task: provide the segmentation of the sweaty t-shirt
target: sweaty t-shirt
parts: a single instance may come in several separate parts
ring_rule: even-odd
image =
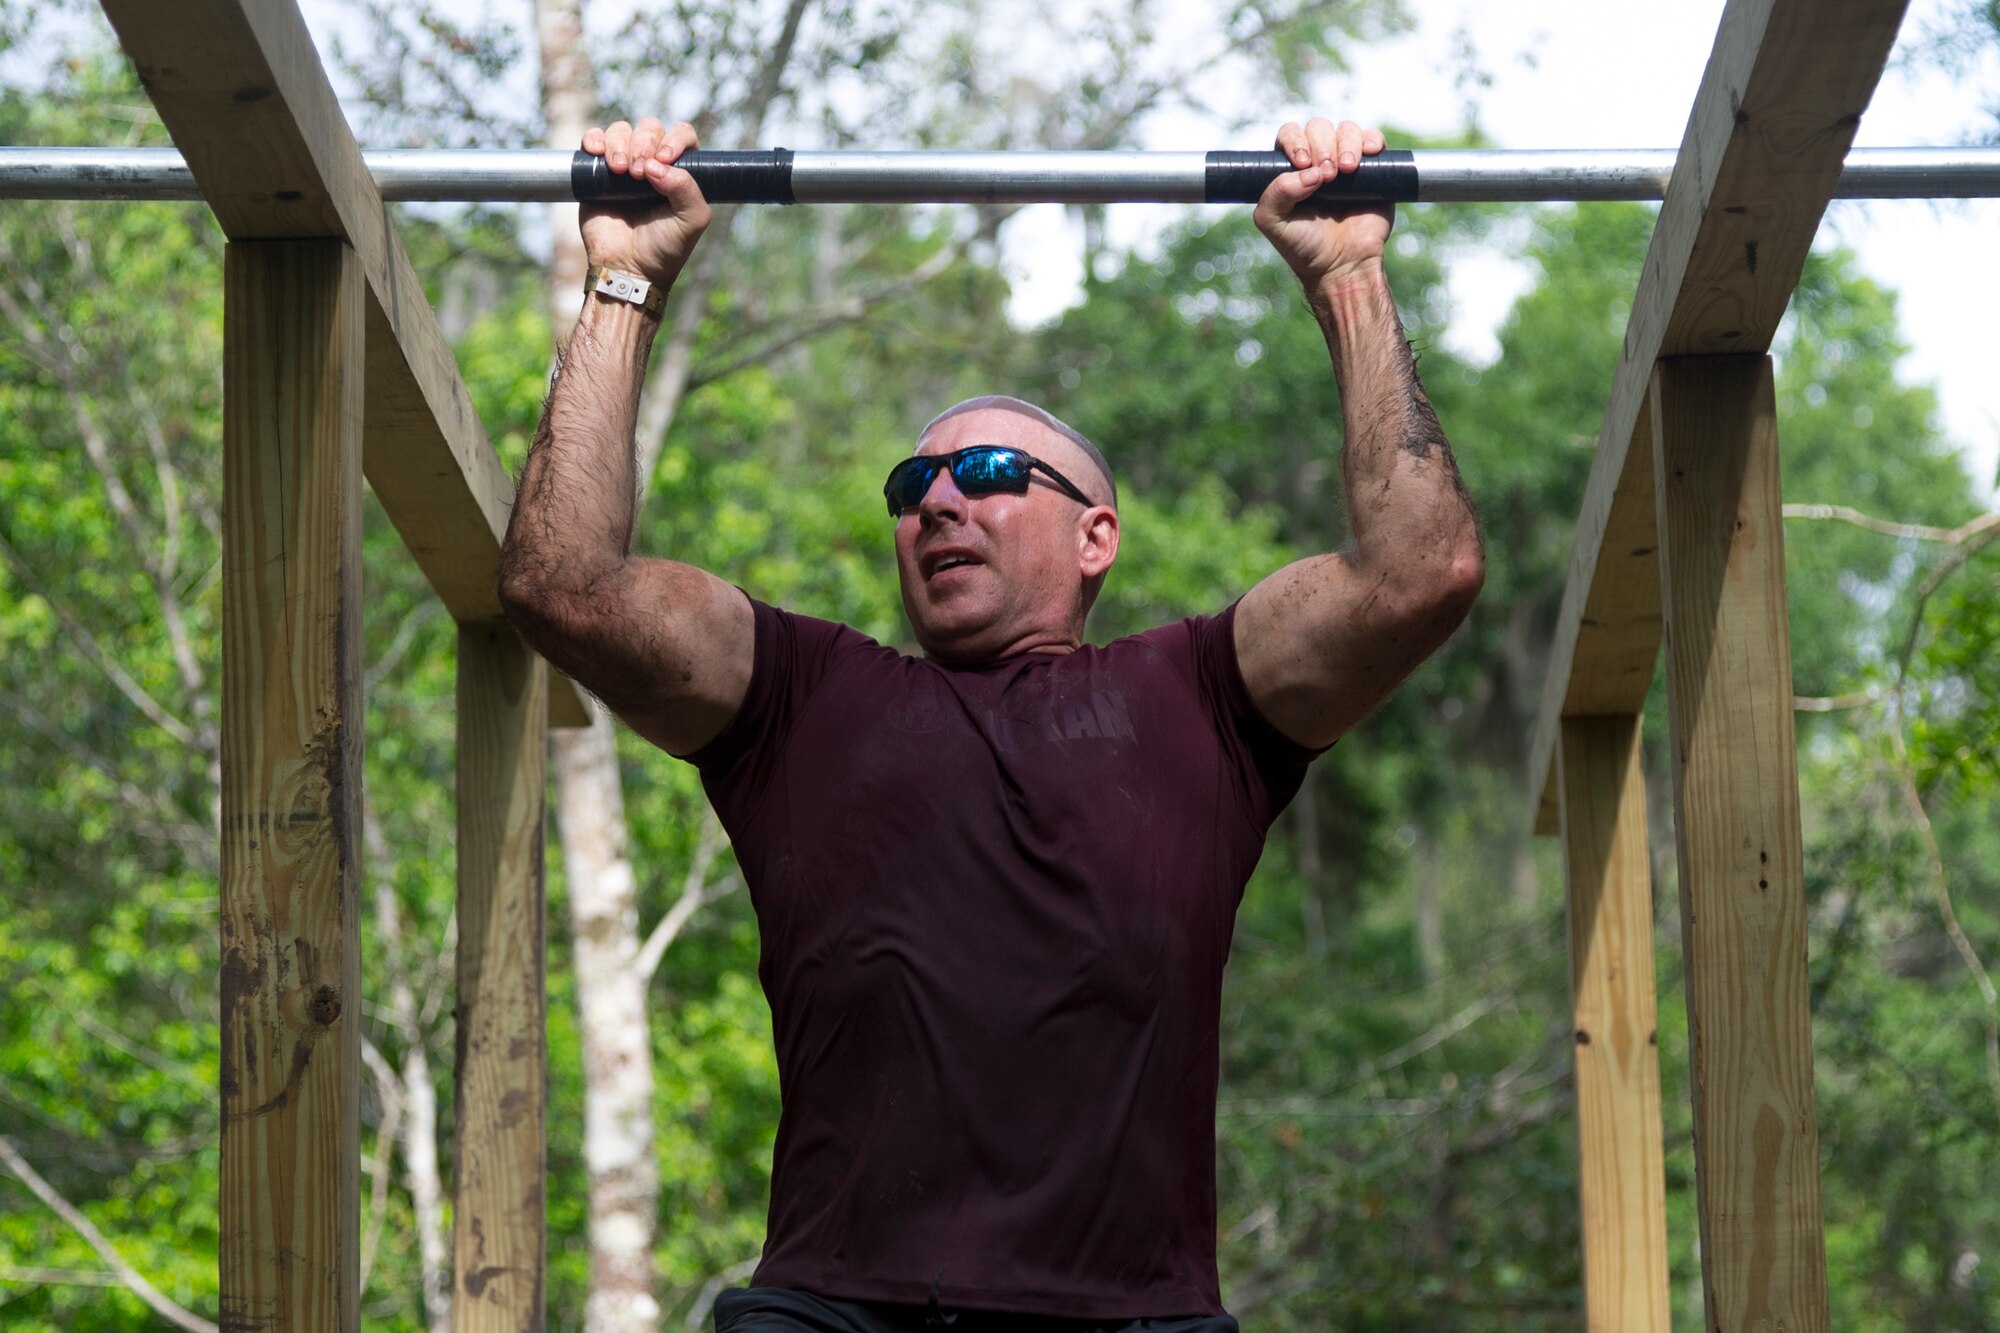
[[[1237,667],[1230,610],[1066,654],[1027,654],[968,670],[901,655],[847,627],[755,604],[755,665],[747,696],[728,730],[692,758],[734,846],[761,928],[760,978],[772,1009],[782,1099],[766,1245],[754,1283],[847,1298],[1102,1318],[1219,1313],[1214,1146],[1220,994],[1235,912],[1270,825],[1296,791],[1312,752],[1289,741],[1254,710]]]

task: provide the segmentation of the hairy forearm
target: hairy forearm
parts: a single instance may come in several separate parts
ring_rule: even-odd
[[[503,594],[512,605],[545,597],[587,594],[622,573],[630,557],[636,498],[634,432],[645,367],[659,321],[632,304],[587,297],[572,336],[562,355],[522,477],[501,560]]]
[[[1424,584],[1462,580],[1478,572],[1479,541],[1472,507],[1448,442],[1421,383],[1384,274],[1379,266],[1324,283],[1307,295],[1330,348],[1344,418],[1343,478],[1355,548],[1350,558],[1357,567],[1382,574],[1392,582]]]

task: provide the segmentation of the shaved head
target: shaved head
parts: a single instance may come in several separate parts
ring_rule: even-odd
[[[1103,482],[1103,490],[1095,497],[1115,510],[1117,506],[1116,482],[1108,462],[1097,446],[1082,434],[1037,404],[1007,395],[983,395],[964,400],[949,407],[932,419],[919,434],[917,447],[921,449],[923,440],[940,424],[956,416],[969,412],[985,410],[1007,411],[1026,417],[1066,438],[1090,460]]]
[[[982,446],[1017,450],[1035,459],[1040,470],[1068,479],[1074,493],[1049,476],[1015,476],[999,488],[969,474],[969,495],[948,468],[933,467],[921,498],[897,508],[896,550],[905,611],[920,647],[932,658],[957,663],[991,662],[1022,651],[1068,652],[1080,645],[1085,618],[1117,554],[1119,520],[1115,508],[1115,484],[1101,452],[1078,432],[1033,403],[1005,395],[983,395],[955,404],[930,421],[916,441],[913,457],[933,460]]]

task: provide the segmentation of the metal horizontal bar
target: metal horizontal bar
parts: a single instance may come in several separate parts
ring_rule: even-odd
[[[1206,195],[1206,154],[1199,152],[943,152],[861,151],[794,154],[793,191],[798,202],[861,202],[884,203],[949,202],[1027,203],[1204,202]]]
[[[696,153],[684,159],[713,201],[828,203],[1198,202],[1216,199],[1217,158],[1228,157],[1238,191],[1285,168],[1275,154],[1109,151],[1071,152],[776,151],[763,153]],[[1430,202],[1536,202],[1662,199],[1672,175],[1673,150],[1416,150],[1401,156],[1401,165],[1375,161],[1342,192],[1346,199],[1399,198]],[[516,202],[570,201],[578,197],[592,160],[561,150],[380,150],[364,155],[384,199],[403,201]],[[201,196],[178,153],[170,149],[0,147],[0,199],[191,200]],[[2000,147],[1854,149],[1834,193],[1839,198],[2000,198]],[[612,178],[608,196],[634,187],[629,178]],[[1376,176],[1384,182],[1382,193],[1368,193]]]

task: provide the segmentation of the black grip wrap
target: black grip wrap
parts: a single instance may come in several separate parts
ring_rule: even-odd
[[[792,150],[780,148],[758,151],[692,150],[676,162],[692,175],[709,203],[792,203]],[[649,181],[610,171],[602,157],[578,150],[572,163],[572,190],[577,202],[608,203],[651,200],[659,197]]]
[[[1358,169],[1320,187],[1308,202],[1326,204],[1373,202],[1415,202],[1418,197],[1418,173],[1413,154],[1408,150],[1388,150],[1362,158]],[[1206,155],[1205,198],[1210,203],[1255,203],[1274,178],[1294,169],[1285,154],[1274,151],[1211,151]]]

